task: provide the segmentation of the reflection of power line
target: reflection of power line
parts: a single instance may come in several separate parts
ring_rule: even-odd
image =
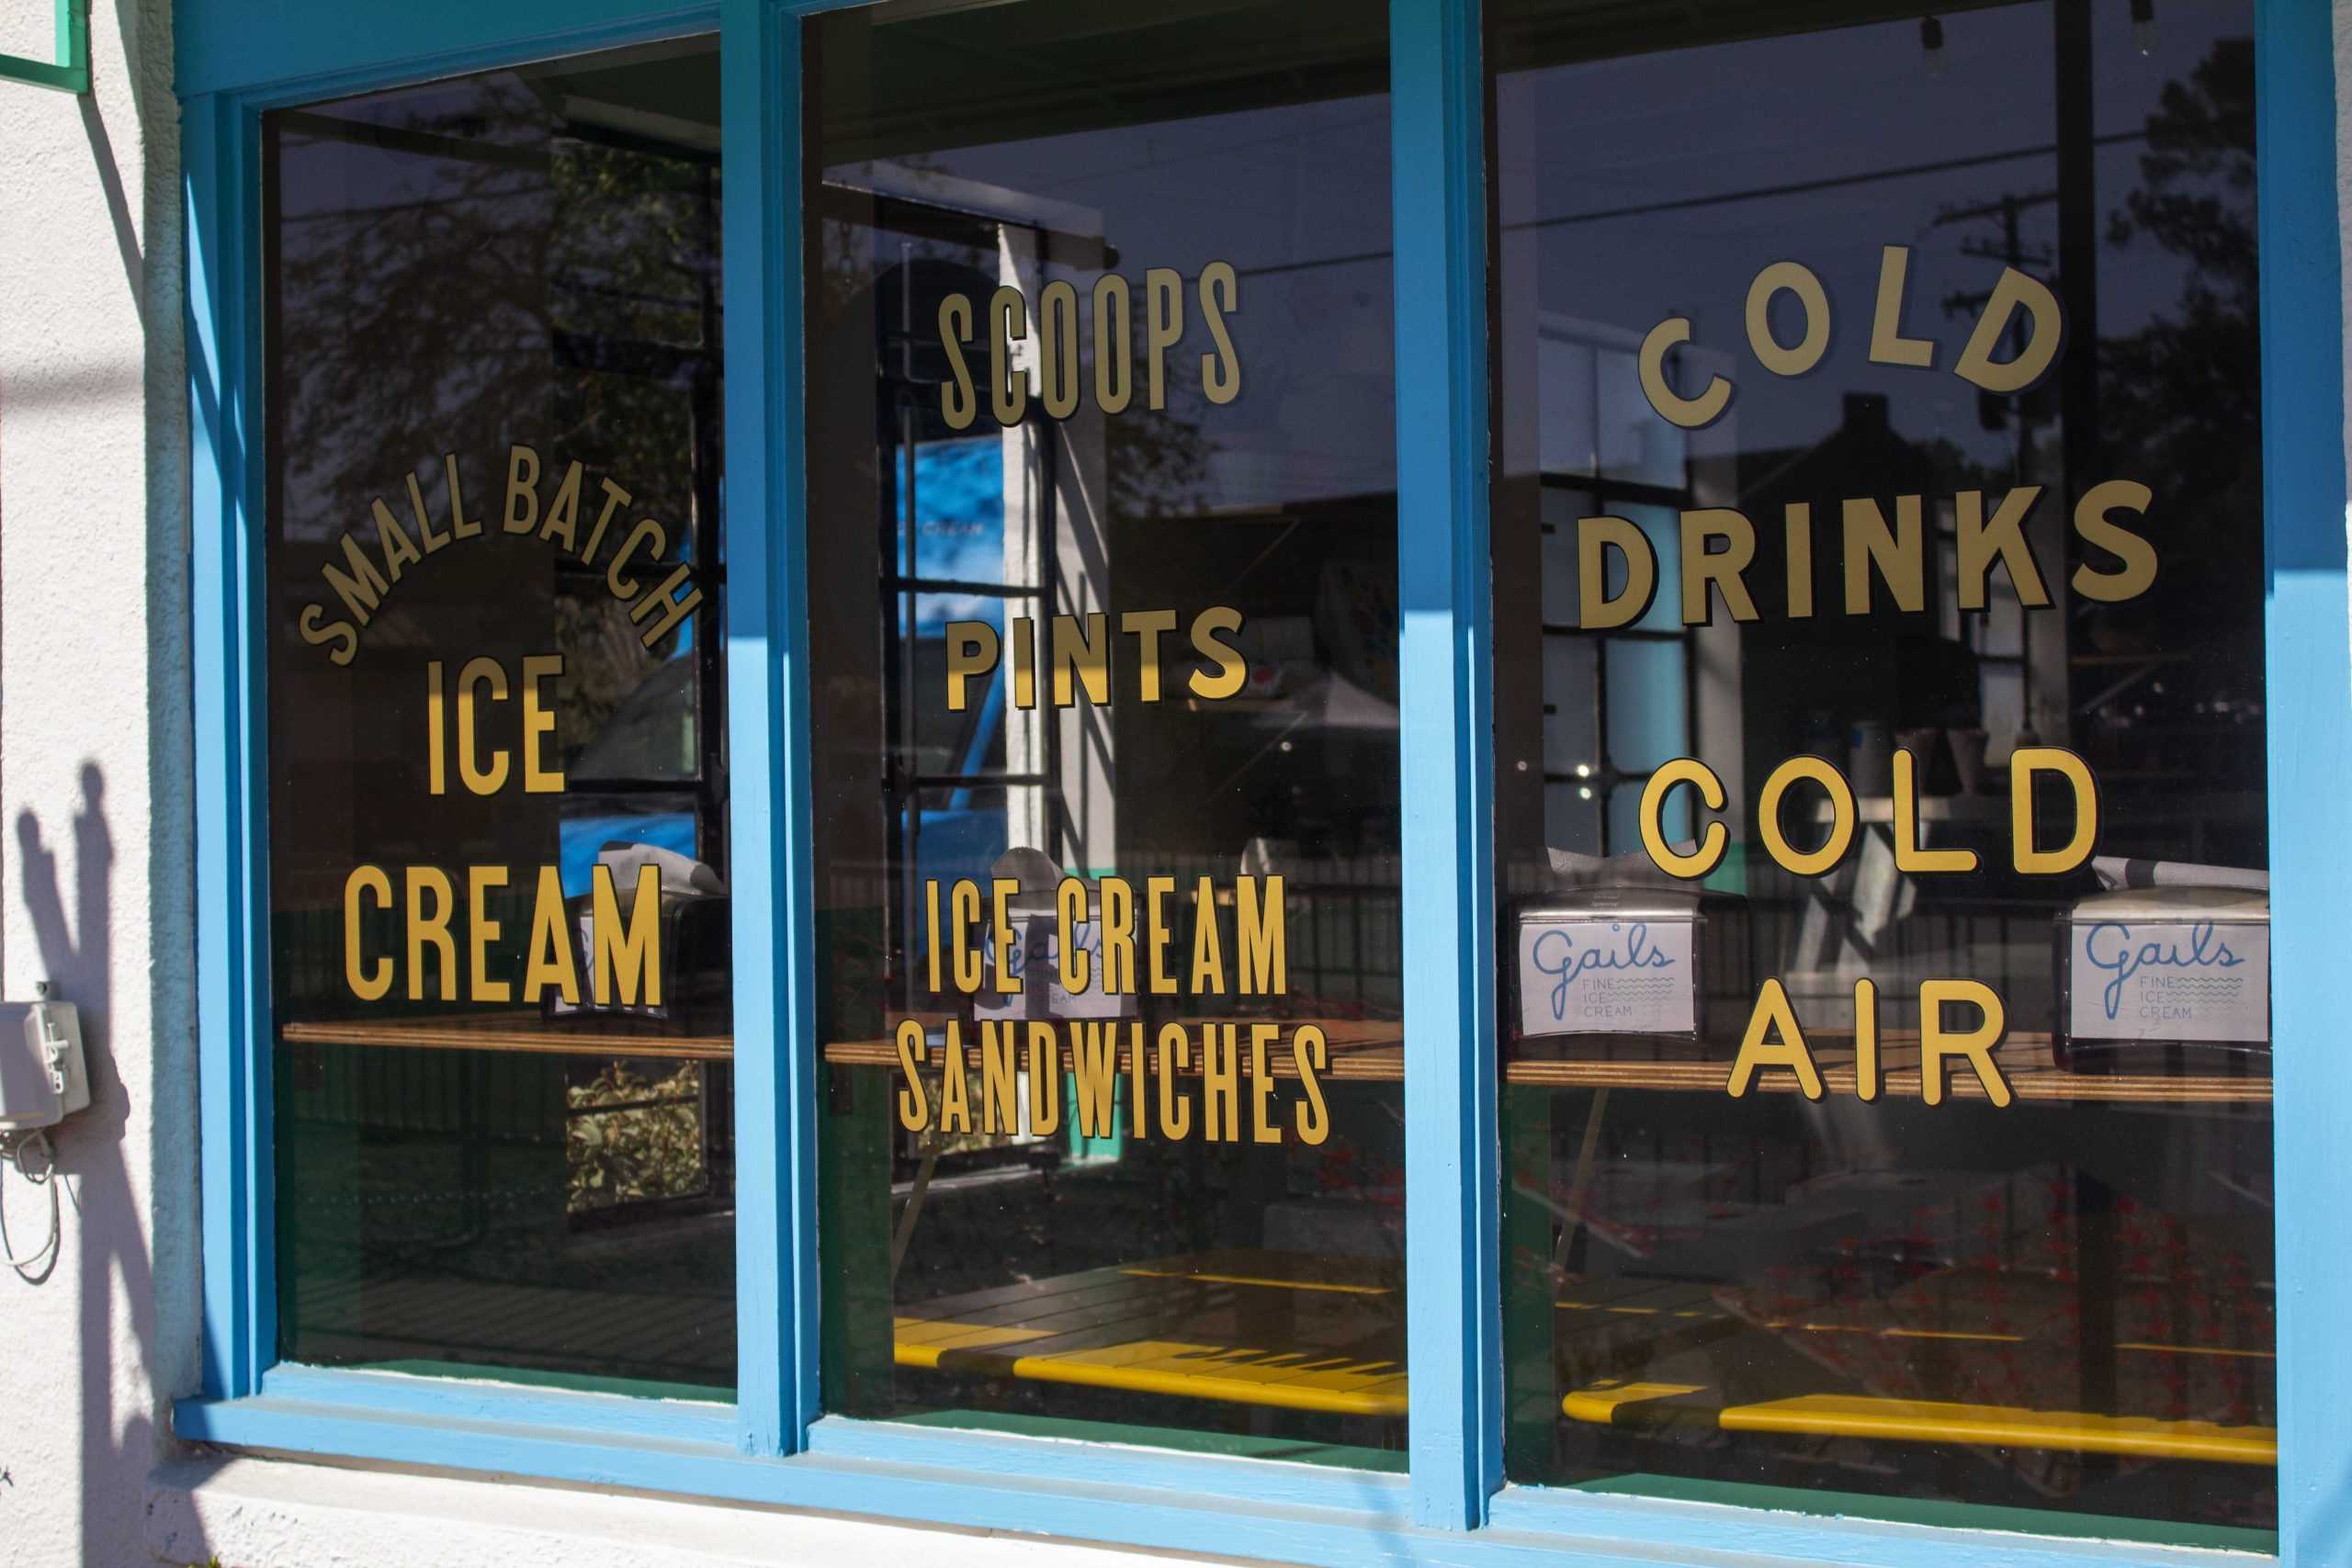
[[[1384,250],[1238,268],[1237,276],[1267,276],[1317,268],[1391,261],[1393,251]]]
[[[2054,143],[1767,186],[1529,220],[1501,225],[1502,232],[1518,232],[1617,219],[1702,208],[1734,202],[1811,193],[1890,179],[1912,177],[2052,155],[2059,151]],[[1237,269],[1242,276],[1261,276],[1317,267],[1352,265],[1389,259],[1391,252],[1383,250]],[[2113,133],[2093,138],[2093,145],[2107,146],[2145,141],[2145,130]]]
[[[2056,202],[2059,193],[2055,189],[2022,194],[2008,193],[1995,200],[1963,208],[1941,208],[1929,227],[1939,227],[1987,218],[2001,220],[2003,238],[1998,245],[1964,240],[1959,247],[1961,254],[2001,263],[2007,267],[2022,269],[2031,265],[2047,273],[2055,261],[2048,248],[2030,249],[2022,242],[2020,218],[2023,209]],[[1939,303],[1948,316],[1983,308],[1990,299],[1990,290],[1950,294]]]
[[[2055,154],[2059,148],[2055,143],[1826,177],[1818,179],[1660,202],[1627,206],[1527,220],[1501,226],[1506,232],[1545,228],[1808,193],[1893,178],[1910,177]],[[2094,137],[2095,145],[2111,145],[2146,140],[2145,130]]]

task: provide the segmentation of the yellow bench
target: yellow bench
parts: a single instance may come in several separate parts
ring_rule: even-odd
[[[1610,1380],[1570,1392],[1562,1400],[1563,1414],[1572,1420],[1597,1425],[1640,1427],[1703,1420],[1726,1432],[1758,1432],[2036,1450],[2276,1466],[2278,1436],[2272,1427],[2222,1426],[2209,1422],[1842,1394],[1813,1394],[1726,1406],[1697,1384]]]
[[[1119,1390],[1336,1415],[1401,1418],[1407,1411],[1402,1293],[1392,1268],[1283,1253],[1231,1252],[1155,1259],[942,1299],[894,1317],[894,1359],[900,1367]]]
[[[1344,1416],[1403,1418],[1408,1410],[1403,1288],[1395,1266],[1270,1251],[1227,1251],[1148,1260],[943,1298],[906,1310],[894,1318],[894,1361],[911,1370],[1065,1384]],[[1636,1428],[1700,1422],[1725,1430],[2276,1465],[2276,1430],[2264,1427],[1823,1392],[1731,1404],[1693,1383],[1608,1379],[1589,1382],[1562,1397],[1562,1415],[1580,1423]],[[1871,1329],[1837,1322],[1747,1323],[1718,1306],[1706,1286],[1623,1279],[1571,1280],[1555,1307],[1571,1339],[1631,1334],[1650,1355],[1668,1344],[1700,1344],[1742,1329],[2008,1343],[2018,1336],[1894,1325]],[[2199,1348],[2148,1345],[2134,1348],[2204,1354]]]

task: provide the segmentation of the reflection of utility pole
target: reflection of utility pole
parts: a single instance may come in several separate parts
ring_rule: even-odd
[[[2058,208],[2059,289],[2067,334],[2057,374],[2062,414],[2061,491],[2069,502],[2094,479],[2098,462],[2098,220],[2094,119],[2093,19],[2088,0],[2060,0],[2053,6]],[[2059,710],[2070,730],[2073,723],[2072,673],[2077,656],[2070,628],[2096,605],[2072,603],[2058,621],[2064,661],[2056,673]],[[2080,547],[2071,529],[2059,534],[2058,570],[2070,579]],[[2096,1396],[2112,1384],[2086,1385],[2086,1396]],[[2105,1328],[2112,1337],[2111,1311]],[[2100,1327],[2096,1312],[2089,1327]]]
[[[2098,234],[2093,101],[2092,15],[2088,0],[2057,0],[2052,7],[2059,204],[2060,298],[2068,332],[2059,370],[2062,402],[2062,494],[2085,483],[2097,452],[2098,341],[2097,291]],[[2079,1294],[2077,1409],[2098,1413],[2118,1409],[2116,1296],[2119,1245],[2115,1194],[2098,1176],[2078,1168],[2074,1175]],[[2076,615],[2097,607],[2085,604],[2054,616],[2064,660],[2053,671],[2061,728],[2051,737],[2063,745],[2072,739],[2071,674],[2075,654],[2068,630]],[[2094,1487],[2118,1475],[2114,1459],[2086,1455],[2083,1469],[2086,1486]],[[2072,533],[2060,533],[2059,570],[2072,576]]]
[[[1985,617],[1962,617],[1962,638],[1978,656],[1980,694],[1989,693],[1997,673],[2013,669],[2025,700],[2018,717],[2025,732],[2042,733],[2049,705],[2037,692],[2036,673],[2064,669],[2064,645],[2044,633],[2020,610],[2023,622],[2016,652],[1994,652],[1988,648]],[[2047,249],[2029,249],[2022,239],[2021,216],[2026,209],[2057,200],[2056,191],[2007,193],[1990,202],[1939,210],[1933,227],[1997,218],[2001,228],[1998,243],[1965,240],[1959,248],[1962,254],[2046,275],[2052,258]],[[2048,418],[2048,399],[2042,387],[2007,396],[1980,389],[1977,396],[1979,424],[1987,431],[2014,429],[2013,483],[2033,483],[2038,454],[2034,443],[2034,424]],[[2052,508],[2038,508],[2027,523],[2029,543],[2038,560],[2051,560],[2052,548],[2064,552],[2063,539],[2053,540]],[[1980,314],[1992,299],[1988,290],[1949,294],[1939,302],[1947,317]],[[2007,323],[1998,357],[2013,358],[2024,351],[2028,323],[2020,311]]]
[[[2064,482],[2079,488],[2089,477],[2097,449],[2098,224],[2093,107],[2091,16],[2086,0],[2061,0],[2053,6],[2055,33],[2058,230],[2058,282],[2068,346],[2058,366]]]
[[[2028,543],[2059,596],[2053,612],[2025,615],[2030,728],[2049,742],[2064,745],[2075,739],[2069,694],[2073,656],[2063,584],[2074,569],[2072,536],[2064,520],[2096,457],[2098,373],[2097,268],[2098,220],[2092,97],[2091,14],[2087,0],[2058,0],[2053,4],[2057,188],[1940,213],[1937,224],[1997,217],[2004,235],[1998,246],[1963,245],[1963,254],[2025,269],[2030,262],[2047,275],[2052,265],[2065,330],[2053,383],[2011,399],[1979,399],[1986,429],[1999,428],[2002,402],[2017,421],[2018,483],[2033,481],[2032,423],[2048,421],[2053,389],[2061,425],[2055,506],[2038,506],[2028,526]],[[2103,1414],[2117,1409],[2116,1324],[2117,1236],[2114,1195],[2097,1176],[2078,1167],[2072,1172],[2080,1314],[2077,1325],[2076,1408]],[[2045,202],[2057,203],[2057,254],[2027,255],[2019,236],[2019,211]],[[2085,1474],[2095,1481],[2115,1474],[2113,1460],[2086,1455]],[[1983,305],[1984,295],[1956,295],[1942,301],[1948,314]]]
[[[2058,191],[2050,190],[2022,194],[2007,193],[1995,200],[1965,208],[1946,208],[1933,220],[1933,227],[1997,217],[2002,229],[1999,243],[1968,241],[1959,247],[1962,254],[2046,276],[2054,259],[2046,248],[2030,250],[2022,241],[2020,215],[2027,209],[2058,201]],[[2028,482],[2034,466],[2033,423],[2047,418],[2047,403],[2039,390],[2013,396],[1983,392],[1978,398],[1980,424],[1991,431],[2013,424],[2017,434],[2015,471],[2018,482]],[[1981,311],[1990,299],[1990,290],[1948,294],[1939,303],[1948,318]],[[2007,357],[2023,351],[2027,322],[2018,315],[2008,323],[2004,346]]]

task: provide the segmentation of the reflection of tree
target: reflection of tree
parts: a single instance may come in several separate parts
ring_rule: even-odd
[[[2258,329],[2255,214],[2254,83],[2251,44],[2223,39],[2185,83],[2169,83],[2148,125],[2150,151],[2142,158],[2143,185],[2110,219],[2109,240],[2120,248],[2145,240],[2188,262],[2175,315],[2156,317],[2132,334],[2101,340],[2101,412],[2109,444],[2117,454],[2158,466],[2143,476],[2185,519],[2233,517],[2258,526]]]
[[[288,117],[277,139],[286,205],[276,276],[283,347],[275,366],[291,533],[331,536],[413,465],[454,446],[488,462],[512,439],[535,440],[645,488],[639,505],[688,516],[691,434],[680,397],[690,353],[715,354],[716,212],[712,173],[701,163],[567,138],[538,96],[516,77],[494,74],[417,96],[413,109],[398,98]]]
[[[1204,431],[1198,394],[1174,378],[1167,408],[1150,410],[1141,382],[1147,352],[1142,310],[1136,311],[1127,356],[1136,377],[1135,397],[1123,413],[1103,420],[1108,512],[1113,520],[1176,519],[1196,515],[1202,504],[1202,491],[1215,443]],[[1103,344],[1094,343],[1083,374],[1091,380],[1093,358],[1106,352]]]
[[[605,476],[632,492],[628,515],[661,518],[678,549],[689,549],[715,491],[718,373],[718,177],[709,160],[646,143],[608,139],[559,113],[574,84],[564,76],[497,73],[288,113],[269,121],[275,200],[271,451],[277,466],[275,573],[293,600],[315,591],[315,559],[305,549],[350,530],[370,546],[369,502],[381,498],[405,520],[404,475],[417,473],[425,507],[437,520],[445,504],[441,453],[458,455],[468,513],[492,530],[480,545],[434,562],[429,578],[389,601],[376,637],[445,648],[492,624],[501,635],[553,636],[568,664],[559,698],[560,731],[573,750],[677,644],[677,633],[649,653],[596,578],[561,567],[552,548],[497,533],[509,442],[538,448],[544,495],[575,460],[587,468],[582,510],[593,519]]]
[[[567,1211],[574,1214],[629,1202],[692,1196],[707,1189],[709,1179],[700,1110],[703,1068],[699,1063],[685,1063],[651,1077],[644,1062],[615,1060],[596,1064],[593,1079],[566,1087]]]
[[[2221,39],[2184,81],[2169,82],[2148,122],[2141,184],[2110,216],[2107,239],[2120,252],[2152,247],[2185,264],[2176,301],[2132,332],[2099,341],[2101,474],[2138,479],[2154,492],[2147,526],[2163,562],[2153,590],[2139,599],[2085,617],[2094,647],[2104,652],[2192,652],[2093,716],[2114,728],[2148,730],[2151,765],[2207,778],[2233,760],[2260,768],[2259,737],[2189,761],[2181,755],[2192,743],[2259,720],[2262,520],[2259,459],[2258,341],[2253,53],[2250,39]]]
[[[1106,467],[1111,515],[1122,519],[1184,517],[1195,513],[1212,445],[1197,419],[1188,419],[1172,408],[1161,411],[1132,409],[1125,415],[1105,421]]]
[[[674,633],[653,651],[644,649],[624,606],[600,592],[560,596],[554,604],[554,645],[564,651],[567,669],[556,702],[557,735],[563,738],[563,752],[569,761],[601,734],[616,709],[661,663],[675,640]]]

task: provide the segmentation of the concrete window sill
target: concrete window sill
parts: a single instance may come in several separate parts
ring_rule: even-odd
[[[491,1562],[528,1563],[533,1568],[747,1568],[750,1564],[852,1565],[952,1562],[961,1568],[1134,1568],[1138,1560],[1208,1562],[1233,1559],[1182,1558],[1002,1533],[978,1533],[803,1512],[526,1482],[473,1479],[402,1468],[356,1467],[242,1456],[199,1455],[169,1462],[150,1473],[145,1495],[145,1541],[156,1561],[176,1566],[219,1559],[224,1568],[474,1568]]]

